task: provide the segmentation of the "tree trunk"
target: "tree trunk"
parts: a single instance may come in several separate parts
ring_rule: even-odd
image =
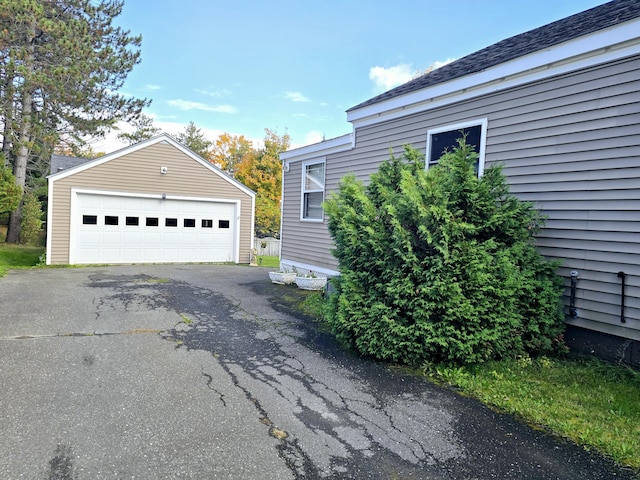
[[[24,195],[24,188],[25,184],[27,163],[30,152],[30,143],[32,123],[32,105],[33,95],[29,79],[34,69],[35,55],[35,48],[34,41],[36,33],[35,19],[31,23],[30,40],[26,50],[25,61],[26,73],[24,77],[24,82],[22,94],[21,105],[22,109],[20,113],[20,130],[15,141],[19,146],[14,165],[14,173],[16,184],[22,188]],[[22,201],[17,209],[10,214],[9,223],[6,240],[7,243],[18,243],[20,239],[20,235],[22,206]]]
[[[29,146],[31,123],[32,101],[32,94],[25,92],[23,97],[22,106],[22,124],[18,139],[19,143],[19,147],[14,166],[14,173],[16,184],[20,186],[24,194],[24,189],[26,181],[26,171],[27,163],[30,151]],[[11,212],[8,227],[6,241],[8,243],[19,243],[20,237],[22,206],[22,201],[17,209]]]
[[[5,158],[4,163],[4,167],[9,166],[12,133],[12,128],[11,123],[13,119],[14,111],[13,113],[14,91],[13,84],[14,80],[13,69],[9,70],[7,67],[6,78],[6,84],[4,90],[3,100],[4,130],[2,138],[2,152]]]

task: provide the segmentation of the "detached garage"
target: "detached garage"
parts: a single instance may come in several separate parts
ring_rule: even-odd
[[[106,264],[129,263],[220,262],[249,263],[253,240],[255,193],[167,135],[164,134],[97,159],[72,166],[73,161],[60,163],[65,167],[49,176],[49,200],[47,234],[47,264]]]

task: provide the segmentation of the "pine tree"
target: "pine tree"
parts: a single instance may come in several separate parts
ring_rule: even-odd
[[[185,127],[183,132],[178,133],[176,136],[176,140],[181,143],[200,156],[205,159],[209,159],[212,142],[207,139],[201,129],[197,127],[193,121],[190,121]]]
[[[129,120],[138,116],[142,108],[150,103],[146,100],[126,97],[117,93],[122,86],[128,74],[140,59],[141,38],[111,24],[120,13],[124,2],[117,0],[92,1],[88,0],[5,0],[0,5],[0,118],[3,133],[2,148],[12,166],[17,185],[23,188],[27,181],[28,165],[36,155],[47,156],[60,142],[81,143],[84,135],[102,136],[117,120]],[[18,242],[20,233],[20,207],[11,214],[7,242]]]

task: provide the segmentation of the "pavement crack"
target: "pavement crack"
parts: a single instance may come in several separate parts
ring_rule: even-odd
[[[209,374],[204,371],[204,366],[203,368],[202,366],[201,371],[202,376],[206,378],[206,384],[208,388],[216,393],[219,397],[219,399],[224,407],[228,406],[227,405],[225,399],[224,400],[225,395],[218,390],[213,386],[213,379],[212,375]]]
[[[21,340],[33,340],[51,338],[78,337],[99,337],[108,336],[125,335],[148,334],[161,334],[166,332],[164,330],[154,329],[133,329],[128,331],[116,332],[73,332],[44,334],[28,334],[5,336],[0,337],[0,341]]]

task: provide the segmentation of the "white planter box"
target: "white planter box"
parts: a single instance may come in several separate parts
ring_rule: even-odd
[[[295,277],[295,282],[298,287],[302,289],[309,290],[322,290],[325,286],[327,281],[327,277],[299,277]]]
[[[296,277],[296,272],[269,272],[269,276],[272,282],[276,284],[289,284],[293,283]]]

